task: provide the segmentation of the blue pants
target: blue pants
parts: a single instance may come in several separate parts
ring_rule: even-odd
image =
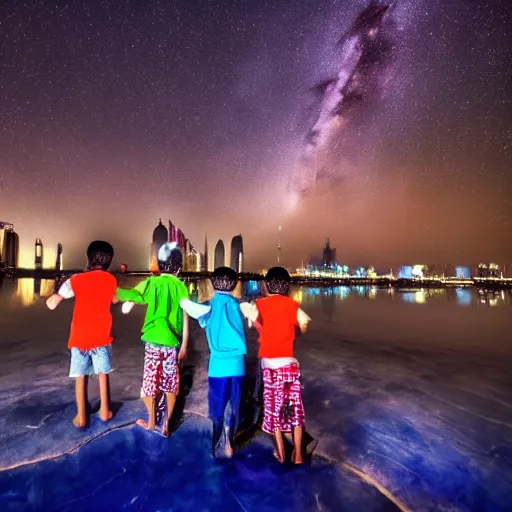
[[[215,449],[222,435],[224,423],[230,428],[230,434],[232,435],[238,426],[239,420],[239,414],[242,392],[243,375],[236,377],[209,377],[209,392],[208,396],[209,410],[209,416],[213,424],[212,449]],[[230,411],[225,419],[226,407],[229,401],[230,407]]]

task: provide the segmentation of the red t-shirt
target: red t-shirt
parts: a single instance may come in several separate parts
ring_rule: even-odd
[[[297,317],[299,306],[297,302],[289,297],[280,295],[271,295],[254,301],[258,310],[261,327],[259,330],[260,334],[259,340],[260,346],[258,357],[263,358],[292,357],[294,356],[295,327],[299,325]]]
[[[75,296],[75,302],[68,343],[68,347],[84,350],[100,347],[110,344],[113,340],[111,332],[112,326],[111,305],[117,289],[117,282],[114,276],[102,270],[94,270],[71,276],[69,280],[64,283],[58,294],[67,298]]]

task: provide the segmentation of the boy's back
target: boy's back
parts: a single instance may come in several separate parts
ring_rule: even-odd
[[[156,276],[152,276],[140,283],[132,290],[124,290],[118,289],[118,298],[123,301],[131,301],[141,304],[147,304],[147,309],[144,324],[142,328],[142,341],[173,347],[177,345],[183,330],[183,313],[180,307],[180,300],[188,297],[188,290],[185,284],[173,275],[163,274]]]
[[[242,317],[239,305],[236,299],[227,293],[221,293],[217,292],[210,302],[211,310],[206,319],[200,318],[199,322],[206,330],[208,343],[212,352],[219,356],[224,355],[228,357],[234,353],[240,354],[241,349],[245,352],[245,334]]]
[[[259,358],[293,357],[293,345],[295,338],[295,328],[299,326],[298,317],[299,306],[297,302],[289,297],[281,295],[270,295],[270,296],[255,300],[261,322],[260,337],[260,343]]]
[[[58,294],[65,298],[75,297],[75,301],[68,345],[69,348],[75,347],[81,350],[85,350],[107,345],[112,342],[111,331],[112,327],[111,304],[116,292],[117,283],[114,276],[102,270],[93,270],[80,274],[76,274],[62,284]]]

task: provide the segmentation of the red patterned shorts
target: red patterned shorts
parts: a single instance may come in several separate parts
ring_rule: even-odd
[[[179,390],[179,370],[177,362],[177,349],[173,348],[146,343],[145,348],[144,366],[141,393],[141,397],[146,397],[148,396],[155,397],[161,392],[178,394]]]
[[[299,366],[295,364],[290,364],[278,369],[263,368],[263,380],[264,390],[263,394],[264,410],[264,414],[262,430],[273,435],[276,431],[287,432],[291,432],[293,428],[304,424],[305,416],[301,393],[300,372]]]

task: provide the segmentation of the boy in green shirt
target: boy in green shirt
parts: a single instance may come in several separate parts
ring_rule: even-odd
[[[158,267],[152,263],[152,275],[134,288],[130,290],[117,289],[116,295],[119,301],[130,301],[123,304],[123,312],[128,314],[134,303],[147,305],[146,313],[141,338],[145,345],[144,367],[141,392],[141,397],[148,411],[148,421],[141,419],[137,420],[137,424],[148,430],[154,430],[156,422],[156,411],[155,402],[159,393],[165,393],[167,406],[167,415],[163,423],[162,435],[168,436],[171,417],[176,401],[176,397],[179,392],[179,372],[178,363],[186,358],[189,332],[188,317],[180,307],[180,300],[189,296],[187,288],[183,282],[173,275],[161,274],[160,270],[165,267],[165,262],[158,262]]]

